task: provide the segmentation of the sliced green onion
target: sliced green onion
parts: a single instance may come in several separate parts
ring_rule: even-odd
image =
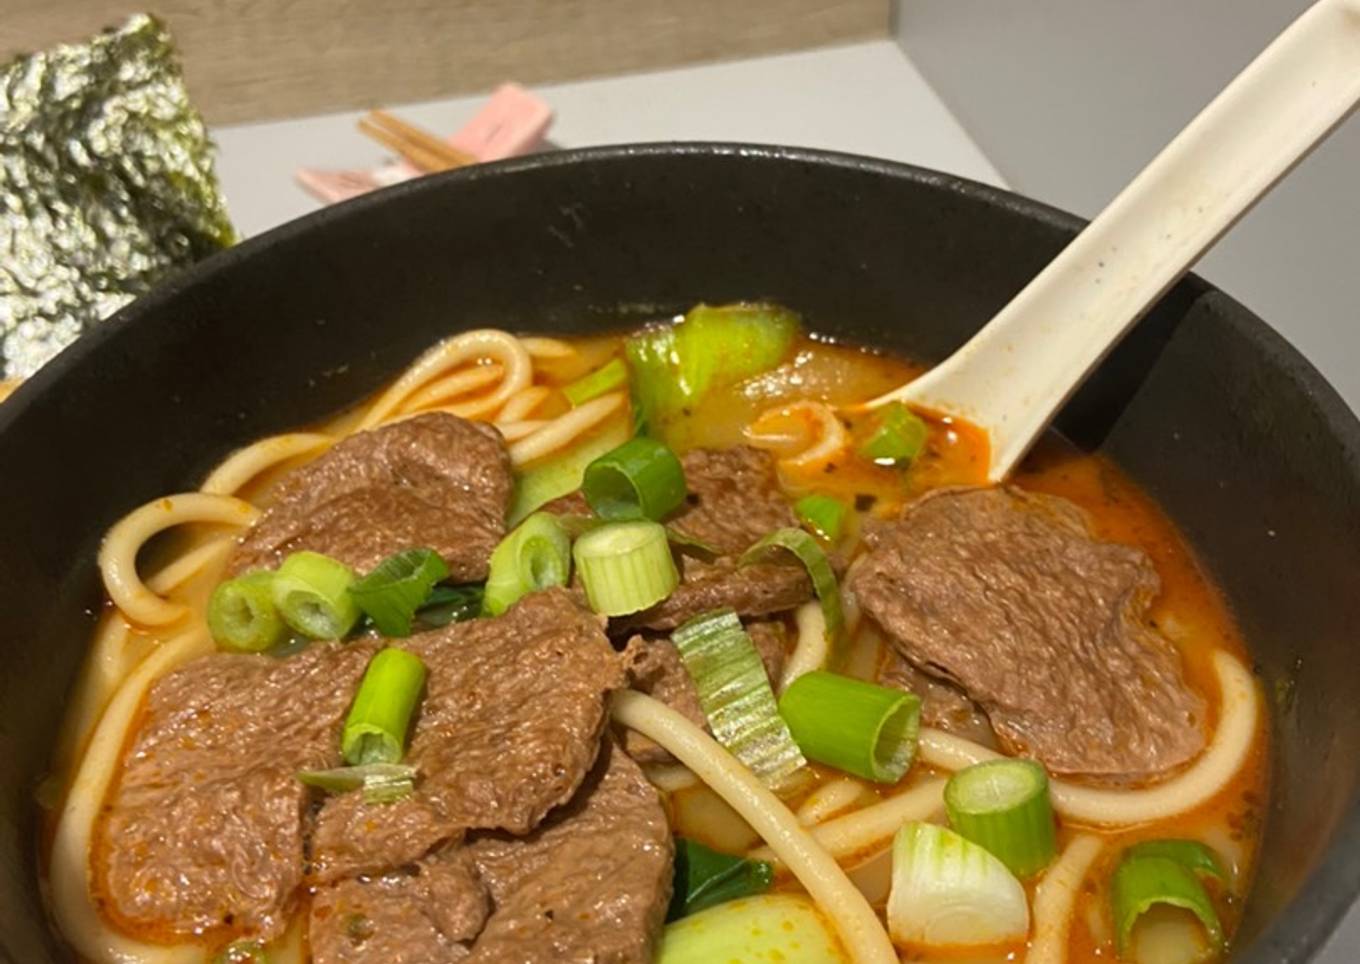
[[[920,724],[920,699],[914,694],[815,669],[797,678],[779,698],[778,709],[805,757],[872,781],[891,784],[900,781],[914,759]]]
[[[286,633],[286,626],[273,600],[274,572],[257,571],[223,582],[215,588],[209,600],[207,622],[213,639],[223,649],[241,652],[260,652],[281,643]]]
[[[626,384],[628,378],[628,369],[622,359],[616,357],[601,367],[566,386],[561,390],[574,407]]]
[[[253,940],[237,940],[226,946],[213,957],[212,964],[270,964],[270,958],[263,944]]]
[[[578,490],[581,486],[586,466],[603,454],[616,448],[633,435],[633,426],[628,420],[616,420],[599,433],[557,455],[537,463],[517,478],[516,489],[506,523],[513,528],[530,514],[549,502]]]
[[[976,947],[1024,941],[1029,929],[1029,909],[1024,887],[1002,862],[985,849],[943,826],[910,821],[897,832],[892,848],[892,881],[886,911],[889,931],[895,943],[912,948]]]
[[[640,521],[611,523],[593,529],[578,538],[573,549],[573,557],[590,605],[595,612],[610,616],[621,616],[646,609],[666,598],[678,586],[679,576],[671,552],[666,529],[656,522]]]
[[[916,458],[924,448],[929,432],[926,422],[900,402],[892,402],[880,408],[876,414],[875,428],[871,435],[859,448],[860,455],[880,464],[894,465],[910,461]]]
[[[525,595],[547,588],[566,585],[570,576],[570,538],[555,516],[545,512],[538,512],[530,516],[500,542],[491,555],[489,576],[485,585],[483,607],[485,613],[498,616]]]
[[[686,534],[674,525],[666,526],[668,539],[672,545],[686,554],[695,555],[711,561],[722,554],[719,548],[709,543]]]
[[[416,615],[416,619],[423,627],[434,628],[475,618],[481,614],[483,608],[484,588],[483,584],[466,584],[457,586],[435,586]]]
[[[944,799],[951,826],[961,835],[991,852],[1021,879],[1029,878],[1049,865],[1056,853],[1055,824],[1050,800],[1047,774],[1042,766],[1030,760],[1008,758],[979,763],[956,772],[946,784]]]
[[[354,572],[341,562],[316,552],[302,551],[289,555],[278,569],[273,584],[273,600],[284,620],[295,631],[312,639],[341,639],[348,633],[359,619],[360,609],[348,589],[357,581]]]
[[[845,964],[846,958],[834,930],[813,901],[805,896],[781,893],[757,896],[726,902],[667,925],[663,932],[654,964],[716,964],[730,962],[796,962],[800,964]]]
[[[419,657],[403,649],[389,647],[380,651],[370,660],[344,725],[341,748],[345,761],[352,765],[376,763],[397,764],[403,755],[410,718],[425,682],[426,669]]]
[[[329,793],[338,794],[359,790],[363,791],[365,801],[372,803],[391,803],[413,792],[416,769],[411,766],[399,764],[373,763],[358,766],[342,767],[326,770],[304,770],[296,773],[295,778],[306,785],[315,787]]]
[[[804,525],[814,533],[828,543],[836,543],[843,537],[845,529],[845,522],[849,509],[848,505],[840,500],[826,495],[814,494],[800,499],[795,505],[795,512]]]
[[[783,551],[791,553],[806,568],[821,606],[826,626],[826,632],[831,651],[830,664],[834,666],[838,661],[844,637],[844,620],[842,600],[834,571],[825,553],[814,537],[803,529],[783,528],[768,534],[744,553],[740,560],[743,565],[767,560]]]
[[[676,838],[672,897],[666,919],[673,921],[721,903],[766,892],[773,881],[773,865],[769,862],[716,852],[693,839]]]
[[[1224,945],[1224,933],[1212,900],[1193,870],[1176,860],[1165,856],[1126,856],[1116,870],[1111,883],[1111,899],[1116,929],[1116,945],[1120,958],[1126,957],[1130,948],[1134,926],[1139,918],[1154,905],[1163,904],[1188,910],[1200,920],[1212,944],[1221,951]]]
[[[771,790],[784,795],[800,788],[808,777],[807,761],[778,711],[773,691],[759,654],[733,609],[725,609],[693,618],[677,628],[671,636],[685,668],[694,681],[699,702],[715,738]]]
[[[373,622],[380,633],[389,637],[405,637],[411,634],[414,613],[426,602],[435,584],[448,577],[448,566],[435,551],[427,548],[415,548],[398,553],[382,561],[371,573],[355,582],[350,591],[359,607]]]
[[[632,375],[631,379],[633,408],[639,432],[657,437],[664,437],[665,423],[683,410],[689,399],[679,380],[675,347],[676,341],[676,327],[670,324],[648,328],[625,341],[625,352]]]
[[[588,503],[598,516],[608,521],[623,521],[644,518],[658,520],[672,512],[684,502],[687,492],[683,469],[679,460],[668,447],[652,438],[637,437],[598,458],[585,469],[582,490]]]
[[[1144,841],[1134,844],[1125,851],[1125,857],[1165,857],[1176,861],[1202,877],[1209,877],[1226,884],[1229,878],[1221,859],[1211,848],[1199,841],[1183,839],[1159,839]]]

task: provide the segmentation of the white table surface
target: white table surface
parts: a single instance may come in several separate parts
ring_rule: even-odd
[[[909,162],[1005,187],[1000,175],[894,42],[886,40],[739,61],[535,88],[558,112],[549,138],[562,148],[658,140],[730,140],[826,148]],[[218,171],[236,226],[250,236],[318,208],[319,204],[293,182],[293,171],[300,166],[336,168],[373,166],[384,158],[383,150],[357,131],[358,111],[214,129],[219,149]],[[473,115],[484,98],[472,96],[391,107],[402,116],[435,131],[452,132]],[[1354,909],[1317,964],[1349,964],[1360,959],[1360,908]]]

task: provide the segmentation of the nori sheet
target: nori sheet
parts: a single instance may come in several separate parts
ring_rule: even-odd
[[[0,378],[27,377],[80,334],[180,268],[233,243],[235,237],[213,171],[211,145],[203,121],[189,101],[169,35],[156,18],[140,14],[86,42],[23,56],[0,70]]]

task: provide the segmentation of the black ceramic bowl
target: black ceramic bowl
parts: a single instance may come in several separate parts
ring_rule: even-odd
[[[38,889],[34,797],[101,596],[93,560],[101,534],[121,513],[157,495],[191,488],[232,447],[335,411],[371,391],[439,337],[474,325],[545,331],[590,331],[708,301],[768,296],[802,311],[814,329],[929,359],[941,359],[993,314],[1079,230],[1078,220],[1022,198],[937,173],[865,159],[798,150],[720,145],[657,145],[559,153],[422,179],[301,219],[216,257],[132,306],[53,362],[0,409],[0,958],[20,964],[64,959],[46,922]],[[1106,452],[1156,497],[1180,525],[1229,597],[1275,706],[1272,800],[1258,879],[1238,942],[1238,960],[1305,961],[1320,947],[1360,888],[1360,713],[1354,639],[1360,622],[1360,426],[1320,376],[1264,323],[1206,283],[1192,277],[1175,288],[1064,410],[1058,426],[1081,446]]]

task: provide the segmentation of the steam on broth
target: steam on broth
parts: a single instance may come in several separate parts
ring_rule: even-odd
[[[480,330],[442,341],[379,395],[323,424],[264,440],[230,456],[199,488],[139,507],[108,533],[99,558],[109,597],[53,760],[44,845],[54,916],[85,961],[377,961],[412,952],[422,960],[498,960],[531,956],[683,962],[725,951],[809,960],[1222,960],[1250,885],[1266,796],[1265,715],[1245,647],[1222,597],[1159,506],[1108,461],[1048,436],[1005,489],[985,489],[986,436],[968,424],[923,413],[867,411],[860,404],[921,373],[911,361],[810,335],[782,308],[750,305],[695,309],[684,320],[617,335],[557,339]],[[780,947],[784,927],[803,951]]]

